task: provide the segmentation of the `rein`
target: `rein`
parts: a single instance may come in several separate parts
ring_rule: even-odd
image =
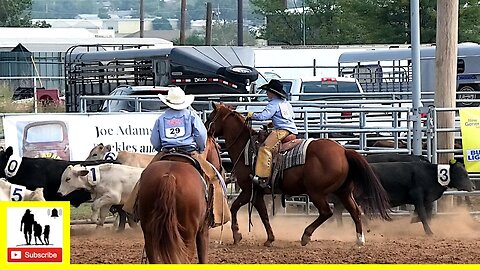
[[[246,144],[245,146],[240,153],[233,165],[232,169],[232,173],[234,173],[236,168],[236,166],[238,163],[247,146]],[[242,134],[243,133],[239,132],[235,139],[232,142],[225,146],[227,149],[227,150],[236,143]],[[235,111],[230,111],[220,120],[223,122],[229,117],[232,115],[234,115],[239,114]],[[212,125],[220,116],[218,113],[211,121],[209,127],[209,132],[211,131]],[[247,121],[245,121],[244,124],[247,127],[251,127],[251,122]],[[250,135],[250,140],[251,138],[251,133]]]
[[[248,210],[248,214],[249,232],[251,232],[251,228],[253,225],[251,217],[253,209],[254,203],[253,203],[256,198],[257,192],[256,193],[257,189],[254,186],[253,182],[252,180],[251,196],[249,202]],[[246,144],[243,148],[233,165],[232,172],[230,173],[235,174],[237,164],[244,153],[246,148],[248,144]],[[242,134],[242,132],[239,132],[235,139],[230,143],[226,146],[227,150],[237,142]],[[229,117],[232,115],[238,114],[238,112],[234,111],[230,111],[220,120],[223,122]],[[249,129],[251,129],[252,124],[251,120],[246,119],[244,122],[244,126],[248,128]],[[210,125],[209,126],[209,131],[210,131],[213,123],[217,120],[220,115],[217,114],[211,121]],[[252,141],[252,135],[250,131],[249,133],[250,141]]]

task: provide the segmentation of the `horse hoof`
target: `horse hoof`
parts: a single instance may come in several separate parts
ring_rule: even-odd
[[[242,239],[242,234],[240,233],[235,233],[233,237],[234,237],[234,244],[238,244]]]
[[[311,240],[310,236],[303,235],[301,241],[301,245],[303,246],[307,245],[310,241]]]
[[[264,244],[265,247],[272,247],[273,245],[273,241],[269,240],[267,240]]]
[[[359,248],[360,247],[364,246],[365,244],[366,243],[358,240],[357,239],[356,244]]]

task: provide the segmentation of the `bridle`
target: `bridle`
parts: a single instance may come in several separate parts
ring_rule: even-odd
[[[212,124],[220,117],[220,114],[216,114],[214,118],[210,121],[208,128],[208,133],[213,134],[214,134],[214,129]],[[247,147],[247,145],[245,145],[245,146],[240,153],[233,165],[232,172],[232,174],[235,170],[238,163],[244,152]],[[231,110],[221,119],[222,122],[226,120],[230,116],[239,114],[238,112]],[[235,139],[232,142],[225,146],[228,149],[236,143],[240,137],[242,133],[240,132],[239,132]],[[245,126],[249,127],[247,126],[250,124],[246,123],[249,121],[245,121]]]

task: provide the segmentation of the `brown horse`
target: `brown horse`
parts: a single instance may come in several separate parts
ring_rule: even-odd
[[[200,263],[207,263],[207,253],[209,237],[208,232],[208,219],[206,193],[206,185],[200,174],[191,164],[182,161],[162,160],[153,162],[146,167],[140,179],[141,183],[138,194],[138,212],[144,236],[146,253],[149,263],[189,263],[194,257],[196,245],[198,259]]]
[[[294,195],[307,194],[319,212],[319,217],[306,228],[301,239],[301,245],[307,245],[315,229],[332,216],[332,212],[327,201],[327,196],[332,193],[338,197],[350,214],[355,224],[357,236],[357,244],[363,245],[365,241],[360,218],[361,211],[353,195],[354,189],[364,195],[365,200],[360,202],[364,210],[368,213],[375,212],[385,219],[389,221],[388,211],[389,207],[385,191],[364,157],[355,151],[346,149],[336,142],[326,139],[311,141],[306,152],[306,160],[304,165],[293,167],[284,171],[282,180],[278,191],[288,195]],[[209,131],[215,135],[224,137],[228,153],[231,159],[235,164],[233,171],[237,178],[237,183],[241,188],[241,192],[231,206],[232,222],[231,226],[235,245],[242,239],[237,220],[237,210],[249,201],[252,193],[251,168],[245,165],[243,152],[248,141],[254,131],[245,125],[244,117],[223,104],[214,103],[214,109],[210,115],[207,124]],[[275,238],[270,224],[266,207],[263,197],[265,190],[255,187],[257,191],[253,204],[259,214],[267,232],[267,240],[263,245],[271,246]]]
[[[155,161],[148,165],[142,174],[140,187],[138,195],[138,203],[139,215],[144,235],[147,258],[150,263],[183,263],[190,262],[193,256],[196,244],[198,258],[200,263],[207,263],[208,237],[208,219],[207,204],[205,198],[205,184],[194,167],[180,158],[176,157],[171,160]],[[204,154],[206,158],[220,173],[224,174],[220,154],[220,147],[213,136],[208,135]]]

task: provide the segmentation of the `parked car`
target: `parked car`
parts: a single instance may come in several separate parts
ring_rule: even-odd
[[[160,101],[160,99],[155,95],[162,94],[166,95],[171,87],[167,86],[166,87],[152,86],[138,86],[120,85],[112,91],[109,96],[114,97],[126,97],[131,96],[131,99],[125,100],[105,100],[101,109],[102,112],[131,112],[140,111],[145,112],[158,111],[163,111],[168,107]],[[147,99],[147,97],[142,98],[138,96],[153,96]],[[139,99],[135,100],[134,96],[135,97],[139,97]]]
[[[64,97],[60,97],[60,93],[59,89],[54,88],[46,89],[42,87],[39,87],[36,89],[37,93],[37,101],[45,105],[51,103],[64,104]],[[17,103],[21,103],[23,101],[33,101],[34,91],[34,87],[17,87],[14,91],[12,98],[13,102]]]

